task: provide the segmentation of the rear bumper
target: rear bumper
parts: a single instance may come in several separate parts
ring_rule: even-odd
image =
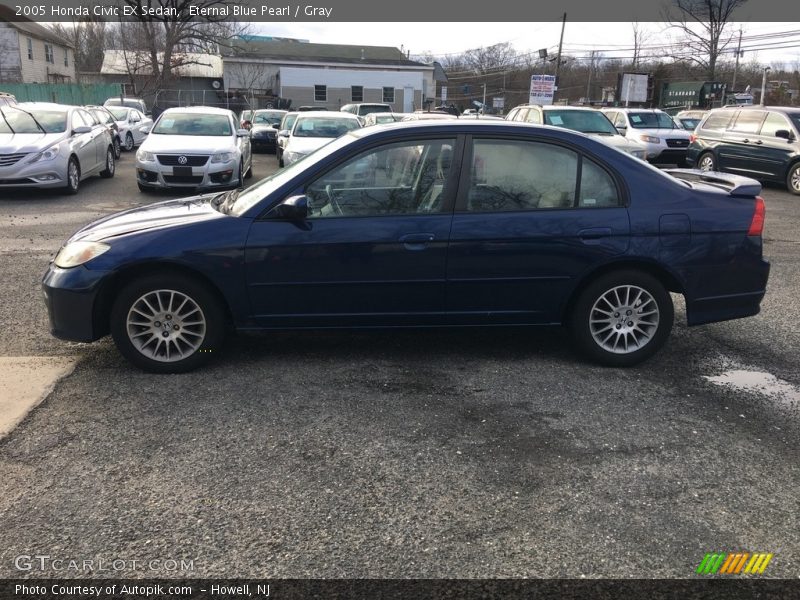
[[[752,316],[760,313],[760,304],[765,295],[770,268],[769,262],[759,259],[748,264],[748,268],[739,272],[738,280],[746,286],[745,290],[711,296],[703,296],[695,298],[686,298],[687,322],[690,326],[741,318]],[[735,277],[735,273],[730,276]]]

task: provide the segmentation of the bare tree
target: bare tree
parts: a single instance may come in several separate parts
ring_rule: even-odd
[[[70,25],[62,23],[52,23],[49,27],[55,34],[71,43],[74,49],[74,61],[76,72],[87,71],[93,72],[100,71],[103,61],[103,56],[106,45],[106,24],[104,20],[87,18],[74,22]]]
[[[6,24],[0,22],[0,82],[13,83],[20,82],[22,77],[21,72],[20,55],[17,38],[15,30]]]
[[[675,28],[681,33],[683,48],[677,55],[691,63],[700,66],[705,72],[705,76],[711,80],[715,79],[719,57],[731,41],[732,37],[726,34],[726,30],[733,13],[736,9],[745,4],[748,0],[674,0],[674,9],[666,15],[671,27]]]
[[[132,33],[135,50],[144,51],[149,61],[150,73],[156,84],[161,87],[172,78],[174,68],[198,62],[190,57],[190,53],[218,53],[219,47],[230,45],[232,38],[247,31],[248,25],[226,21],[224,10],[237,2],[233,0],[124,0],[125,4],[134,9],[137,15],[132,23],[123,23],[123,34]],[[160,7],[163,16],[144,16],[143,9]],[[195,15],[190,13],[190,7],[194,8]]]
[[[263,65],[255,63],[239,62],[235,62],[226,67],[226,72],[230,77],[230,87],[241,90],[246,90],[250,97],[249,101],[252,107],[255,90],[269,90],[274,94],[274,88],[276,83],[276,79],[275,75],[266,70]]]
[[[632,22],[633,42],[633,52],[632,65],[634,69],[638,68],[639,63],[642,58],[643,47],[650,37],[651,33],[639,22]]]
[[[503,69],[514,63],[517,53],[511,44],[506,42],[497,44],[490,46],[467,50],[463,55],[464,63],[470,68],[474,69],[481,74],[491,70]]]

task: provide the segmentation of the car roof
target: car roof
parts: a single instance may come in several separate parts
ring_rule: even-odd
[[[161,114],[176,113],[212,114],[225,115],[230,116],[233,111],[216,107],[202,106],[195,106],[191,107],[175,107],[167,109]]]
[[[402,131],[410,133],[417,131],[424,133],[435,131],[457,135],[461,133],[503,133],[538,132],[557,137],[565,137],[576,136],[602,145],[602,142],[597,142],[587,135],[576,131],[554,126],[534,124],[514,121],[501,120],[459,119],[437,119],[402,121],[383,125],[379,128],[363,128],[348,133],[362,138],[373,135],[389,135],[389,132],[395,132]]]
[[[298,114],[298,118],[312,117],[325,117],[329,118],[359,120],[357,116],[351,113],[335,111],[300,111]]]
[[[585,111],[589,111],[598,112],[597,108],[582,106],[554,105],[525,104],[517,106],[513,108],[539,108],[543,110],[562,110]]]
[[[281,109],[257,109],[252,111],[255,113],[271,112],[274,113],[284,113],[284,114],[288,113],[288,111]]]
[[[27,107],[34,108],[52,109],[67,110],[72,109],[83,108],[77,106],[54,103],[30,101],[26,102],[18,103],[17,106],[23,108]]]
[[[609,110],[619,111],[627,113],[632,112],[636,112],[665,113],[661,109],[655,108],[644,108],[622,107],[603,107],[600,111]]]

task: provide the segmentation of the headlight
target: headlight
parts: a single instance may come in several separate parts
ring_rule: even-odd
[[[235,158],[235,154],[231,152],[221,152],[213,155],[210,162],[215,163],[229,162]]]
[[[81,241],[68,244],[61,249],[54,260],[55,265],[61,268],[70,268],[81,265],[104,253],[111,248],[109,245],[97,242],[86,242]]]
[[[136,157],[139,162],[155,162],[155,157],[153,153],[139,149],[137,152]]]
[[[656,144],[660,143],[660,139],[657,137],[645,135],[640,135],[640,140],[644,141],[644,142]]]
[[[51,160],[55,158],[59,155],[61,144],[55,144],[33,156],[30,161],[31,163],[39,161],[46,161]]]

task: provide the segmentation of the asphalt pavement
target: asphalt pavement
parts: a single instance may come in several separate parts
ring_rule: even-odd
[[[351,333],[290,333],[236,336],[209,367],[187,375],[157,376],[139,372],[122,359],[108,338],[87,346],[52,339],[39,285],[48,261],[73,230],[104,214],[171,197],[137,192],[131,154],[123,154],[115,179],[88,179],[77,197],[43,192],[0,194],[0,357],[55,356],[77,359],[75,370],[0,444],[0,578],[57,576],[341,578],[692,577],[706,552],[774,552],[765,577],[797,577],[800,572],[798,425],[800,418],[800,200],[778,187],[766,187],[766,254],[773,264],[768,293],[758,317],[688,329],[679,296],[672,339],[656,357],[635,369],[596,368],[577,357],[562,330],[493,330]],[[256,179],[275,170],[274,155],[256,155]],[[49,555],[31,564],[18,556]]]

